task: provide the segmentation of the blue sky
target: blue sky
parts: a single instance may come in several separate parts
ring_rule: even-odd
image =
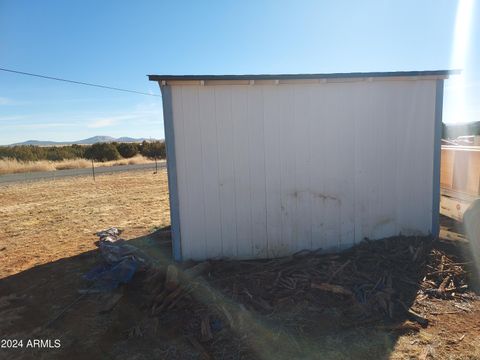
[[[340,72],[445,69],[451,67],[457,0],[354,1],[280,1],[172,1],[104,1],[0,0],[0,67],[159,94],[158,84],[147,81],[146,74],[212,74]],[[95,135],[126,136],[163,138],[161,98],[124,93],[67,84],[0,72],[0,145],[31,139],[64,141],[79,139]],[[468,75],[464,85],[468,99],[465,120],[480,120],[480,71],[472,65],[480,60],[479,7],[476,3],[466,66]],[[445,120],[453,120],[455,114],[451,109],[445,107]],[[453,93],[455,88],[447,82],[445,96]]]

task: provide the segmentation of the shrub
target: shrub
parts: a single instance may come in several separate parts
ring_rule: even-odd
[[[157,141],[151,142],[143,141],[140,147],[140,151],[142,155],[148,158],[153,159],[155,158],[160,159],[165,159],[166,157],[166,152],[165,145],[164,141]]]
[[[138,145],[134,143],[120,143],[116,145],[116,146],[119,153],[123,158],[131,158],[136,155],[138,154],[139,150]]]
[[[21,161],[38,161],[42,160],[57,161],[68,159],[84,158],[86,147],[78,145],[64,146],[53,146],[45,147],[30,145],[17,145],[15,146],[4,146],[0,147],[0,158],[12,158]]]
[[[92,159],[98,161],[108,161],[120,159],[120,155],[115,145],[111,143],[96,143],[90,147],[85,150],[85,158]]]

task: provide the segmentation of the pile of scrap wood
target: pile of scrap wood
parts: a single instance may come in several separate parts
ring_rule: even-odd
[[[210,262],[202,262],[183,271],[175,265],[171,264],[166,267],[156,267],[151,269],[146,280],[145,280],[150,289],[150,306],[152,315],[158,315],[163,311],[172,309],[186,296],[191,299],[189,295],[197,285],[196,278],[201,275],[209,271],[211,266]]]
[[[406,310],[404,304],[411,304],[414,298],[425,267],[426,255],[430,251],[431,242],[425,238],[411,238],[399,237],[380,241],[365,241],[348,251],[338,254],[323,255],[313,252],[302,252],[291,257],[260,262],[243,263],[244,270],[224,282],[224,274],[229,272],[221,269],[232,265],[227,262],[215,264],[212,276],[220,286],[225,287],[230,296],[239,298],[250,310],[273,313],[302,304],[307,310],[328,306],[336,308],[353,323],[384,318],[402,317]],[[308,310],[302,315],[308,317]]]
[[[467,263],[457,263],[445,254],[435,249],[429,254],[429,261],[427,265],[427,273],[423,279],[421,286],[422,291],[430,296],[441,298],[447,298],[462,297],[462,294],[468,289],[467,276],[467,271],[463,268]]]
[[[264,354],[266,358],[296,358],[305,349],[317,349],[316,341],[319,337],[356,332],[359,327],[368,332],[377,329],[395,332],[417,331],[438,314],[469,311],[476,296],[470,289],[472,273],[464,260],[438,246],[438,242],[426,237],[396,237],[377,241],[365,241],[342,253],[324,254],[320,251],[304,251],[288,257],[262,260],[214,260],[197,263],[189,262],[180,264],[156,262],[126,287],[138,287],[130,293],[144,305],[143,318],[131,332],[132,336],[158,336],[157,331],[176,339],[182,337],[187,350],[206,358],[226,358],[225,354],[235,354],[235,358],[251,358],[252,353],[269,349],[273,354]]]
[[[327,314],[333,310],[341,316],[343,326],[353,326],[383,319],[397,320],[408,317],[424,326],[428,324],[427,317],[410,309],[418,295],[448,299],[461,296],[468,291],[468,273],[461,264],[437,249],[432,249],[432,240],[424,237],[397,237],[378,241],[364,241],[351,249],[339,254],[323,254],[319,252],[303,251],[292,256],[278,259],[243,261],[219,261],[203,262],[184,270],[173,264],[151,270],[146,281],[150,295],[148,306],[151,316],[162,316],[173,311],[177,313],[187,309],[202,308],[203,313],[196,321],[203,338],[212,337],[206,319],[218,318],[231,327],[238,326],[247,313],[264,315],[295,326],[300,322],[310,323],[320,313]]]

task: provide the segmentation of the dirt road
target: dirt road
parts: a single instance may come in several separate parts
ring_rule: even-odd
[[[20,182],[50,179],[57,179],[75,176],[92,176],[92,168],[80,168],[78,169],[72,169],[52,171],[38,172],[24,173],[0,175],[0,184],[16,183]],[[121,165],[117,166],[95,167],[95,175],[123,172],[137,170],[155,170],[155,163],[149,163],[147,164]],[[158,163],[158,169],[160,170],[166,168],[165,162]]]

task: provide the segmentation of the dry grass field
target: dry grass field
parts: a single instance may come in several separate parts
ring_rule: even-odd
[[[224,353],[207,357],[199,345],[186,338],[179,324],[190,317],[193,309],[167,314],[160,320],[148,316],[143,306],[142,279],[133,282],[124,288],[122,301],[110,313],[100,314],[99,309],[109,299],[99,295],[91,295],[80,300],[78,290],[86,287],[82,275],[98,263],[94,232],[112,226],[124,228],[123,237],[136,245],[147,239],[155,247],[165,241],[152,234],[153,229],[169,226],[169,205],[166,170],[154,175],[151,171],[135,171],[97,176],[96,183],[89,177],[79,177],[0,186],[0,336],[11,338],[37,338],[62,339],[62,349],[38,350],[0,350],[0,359],[149,359],[153,358],[194,359],[216,358],[223,359],[266,359],[270,357],[243,355],[239,353]],[[430,324],[426,327],[404,332],[391,326],[367,323],[361,327],[341,332],[331,331],[317,341],[326,346],[325,352],[317,353],[314,358],[329,359],[357,358],[362,359],[382,358],[399,359],[480,359],[480,301],[472,301],[470,308],[463,310],[455,307],[451,302],[437,299],[436,314],[430,314]],[[233,335],[225,330],[216,334],[210,349],[220,349],[224,343],[235,344],[241,335]],[[326,321],[317,325],[327,329],[335,324]],[[260,334],[272,342],[278,334]],[[324,313],[335,315],[329,308],[325,305]],[[249,309],[252,318],[259,315]],[[336,317],[336,323],[342,323],[342,317]],[[57,321],[52,326],[47,326],[53,319]]]
[[[57,161],[49,161],[45,160],[37,161],[19,161],[15,159],[0,159],[0,175],[4,174],[32,172],[49,171],[85,168],[91,167],[91,161],[84,159],[76,159]],[[131,158],[102,162],[95,162],[94,165],[98,167],[103,166],[133,165],[147,163],[151,163],[155,162],[141,155],[137,155]]]
[[[166,171],[164,170],[155,175],[150,171],[134,171],[115,174],[98,176],[95,182],[89,177],[75,177],[52,181],[51,180],[0,186],[0,264],[0,278],[17,273],[32,267],[81,253],[95,248],[93,242],[96,238],[93,233],[109,226],[116,226],[125,229],[125,236],[129,238],[149,233],[155,227],[161,227],[169,224],[169,209]]]

